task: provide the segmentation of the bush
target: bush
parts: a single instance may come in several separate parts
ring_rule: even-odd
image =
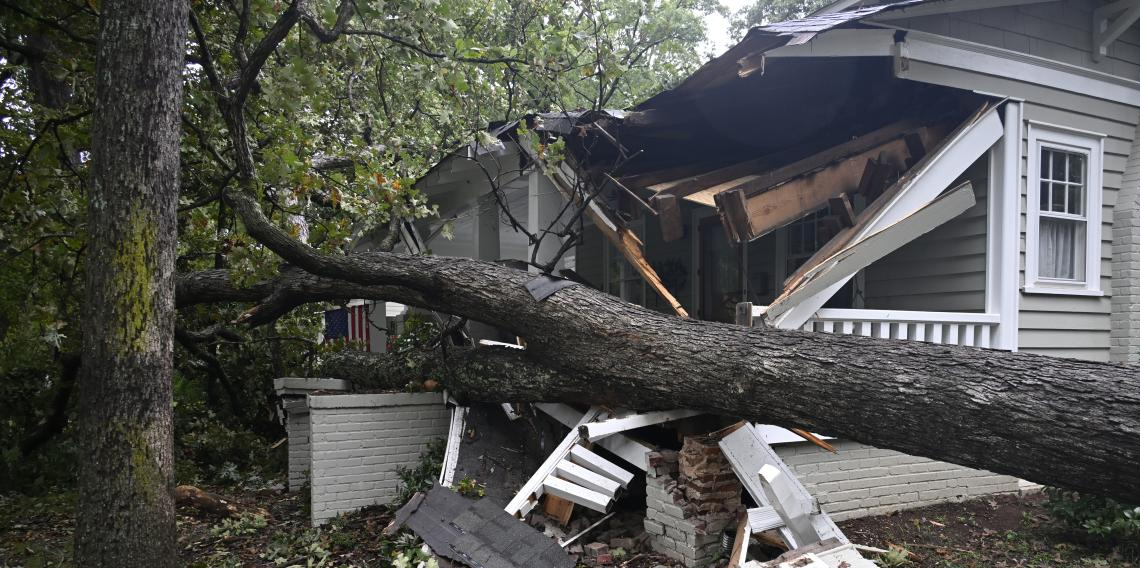
[[[1124,504],[1105,497],[1082,495],[1076,492],[1055,488],[1048,488],[1046,492],[1048,496],[1047,509],[1054,518],[1072,528],[1084,532],[1091,538],[1113,546],[1120,546],[1133,549],[1140,546],[1140,507]]]

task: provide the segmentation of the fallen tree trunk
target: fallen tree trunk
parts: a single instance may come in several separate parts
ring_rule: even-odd
[[[357,297],[396,300],[470,318],[506,329],[526,339],[528,350],[483,348],[452,353],[443,372],[432,370],[449,390],[474,401],[567,401],[644,409],[689,408],[788,427],[799,427],[876,446],[1140,503],[1140,378],[1137,367],[945,345],[737,326],[680,318],[648,310],[580,285],[565,289],[538,303],[523,286],[533,275],[499,265],[467,259],[382,253],[325,256],[290,238],[268,222],[250,199],[231,196],[251,235],[296,266],[323,277],[293,276],[323,290],[334,290],[339,279]],[[393,366],[365,355],[347,354],[327,367],[347,379],[385,381]],[[298,302],[304,288],[284,276],[277,286],[290,289]]]

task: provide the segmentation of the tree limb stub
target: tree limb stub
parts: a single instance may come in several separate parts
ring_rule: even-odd
[[[328,256],[296,241],[268,221],[251,198],[229,195],[251,235],[289,262],[311,272],[368,286],[387,286],[404,297],[414,296],[434,309],[494,325],[525,338],[527,352],[472,356],[464,367],[479,371],[441,378],[452,389],[483,400],[558,400],[621,405],[636,408],[690,408],[767,423],[803,428],[890,449],[1140,503],[1135,465],[1140,459],[1140,377],[1137,367],[927,343],[758,328],[683,319],[639,307],[583,286],[564,289],[540,304],[524,288],[527,273],[478,260],[386,253]]]

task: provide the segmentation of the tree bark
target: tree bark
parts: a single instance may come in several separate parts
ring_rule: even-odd
[[[534,276],[495,264],[468,259],[381,253],[334,256],[320,254],[269,223],[251,198],[230,195],[250,234],[295,266],[322,276],[327,284],[339,278],[362,297],[406,302],[497,326],[525,338],[528,350],[479,349],[458,356],[439,379],[452,391],[472,399],[495,401],[568,401],[649,409],[685,407],[851,439],[876,446],[1021,477],[1038,482],[1140,503],[1140,377],[1137,367],[926,343],[756,328],[678,318],[636,306],[580,285],[561,290],[543,302],[536,302],[523,285]]]
[[[178,565],[173,497],[172,412],[171,384],[177,196],[179,185],[179,128],[188,5],[186,1],[109,0],[100,5],[101,16],[96,66],[96,87],[93,135],[93,179],[88,208],[89,239],[83,326],[83,363],[80,381],[80,462],[75,555],[78,566],[157,567]]]

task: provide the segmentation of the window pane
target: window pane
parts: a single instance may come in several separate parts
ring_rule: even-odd
[[[1076,215],[1084,215],[1084,202],[1085,198],[1084,193],[1084,188],[1081,186],[1067,186],[1069,207],[1067,212]]]
[[[1052,169],[1050,179],[1060,181],[1066,180],[1066,154],[1061,152],[1051,151],[1051,157]]]
[[[1040,163],[1041,161],[1040,170],[1040,179],[1050,179],[1050,174],[1049,176],[1052,154],[1053,153],[1046,149],[1042,149]]]
[[[1038,248],[1039,252],[1039,275],[1043,278],[1063,279],[1081,281],[1085,279],[1085,222],[1072,220],[1041,217]]]
[[[1051,205],[1050,210],[1056,212],[1066,212],[1065,199],[1066,192],[1065,190],[1065,186],[1061,184],[1053,184],[1051,195],[1052,204]]]
[[[1077,154],[1069,154],[1069,171],[1067,181],[1074,183],[1084,183],[1085,156]]]
[[[1040,193],[1039,208],[1042,210],[1048,211],[1050,202],[1050,190],[1051,184],[1045,180],[1040,183]]]

